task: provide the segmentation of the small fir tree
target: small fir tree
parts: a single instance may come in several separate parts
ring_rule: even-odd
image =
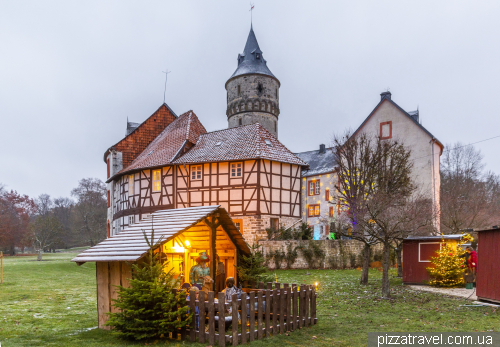
[[[272,275],[269,271],[268,267],[265,266],[266,260],[261,251],[258,245],[255,244],[251,246],[251,255],[249,256],[242,255],[238,262],[240,264],[237,268],[237,272],[239,281],[243,282],[254,283],[256,284],[260,282],[272,282]]]
[[[182,290],[173,295],[172,290],[179,284],[174,278],[171,270],[167,272],[165,268],[169,262],[162,261],[160,252],[155,252],[161,240],[155,244],[151,244],[143,230],[144,236],[150,248],[142,264],[132,264],[132,278],[130,282],[130,287],[116,286],[118,290],[118,299],[114,300],[114,306],[119,309],[119,312],[109,314],[110,318],[106,325],[114,327],[116,334],[123,338],[135,340],[146,340],[159,339],[168,337],[170,332],[189,325],[192,318],[192,313],[188,313],[188,307],[186,301],[186,293]],[[150,238],[154,241],[154,230]]]
[[[471,236],[466,234],[459,243],[458,242],[456,247],[451,246],[443,240],[441,241],[446,244],[441,249],[436,252],[438,256],[434,257],[431,257],[431,263],[435,266],[431,267],[428,267],[427,270],[432,279],[429,284],[433,286],[444,287],[457,287],[462,286],[465,284],[463,275],[465,270],[467,269],[461,256],[466,252],[461,246],[464,243],[470,240]]]

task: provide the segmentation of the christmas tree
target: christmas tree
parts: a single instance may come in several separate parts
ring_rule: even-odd
[[[258,245],[255,244],[251,246],[251,255],[247,256],[243,255],[238,260],[237,272],[239,281],[243,282],[247,282],[249,284],[257,284],[260,282],[272,282],[273,279],[268,267],[264,265],[266,260],[261,251]]]
[[[427,270],[432,279],[429,283],[431,285],[441,287],[457,287],[462,286],[465,284],[463,275],[465,270],[467,269],[464,263],[464,259],[461,257],[466,251],[460,246],[471,239],[471,235],[465,235],[459,243],[454,247],[442,240],[444,246],[437,252],[437,256],[431,258],[431,263],[435,266],[431,267],[428,267]]]
[[[136,340],[148,340],[166,338],[176,329],[188,326],[193,316],[188,313],[188,307],[186,301],[186,294],[183,290],[172,294],[172,289],[176,288],[178,283],[173,277],[171,271],[165,272],[168,262],[162,262],[161,253],[157,251],[159,242],[152,244],[144,234],[146,240],[150,248],[142,263],[132,265],[132,277],[129,288],[118,286],[118,299],[114,300],[114,306],[120,309],[119,313],[109,313],[110,317],[106,325],[114,327],[116,334],[124,338]],[[150,239],[154,239],[154,231]]]

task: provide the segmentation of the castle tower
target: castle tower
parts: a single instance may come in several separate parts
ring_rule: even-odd
[[[272,73],[267,66],[266,62],[260,49],[254,32],[252,26],[250,31],[243,53],[238,55],[238,66],[236,70],[226,83],[225,87],[227,91],[227,107],[228,127],[230,128],[250,124],[259,123],[270,132],[277,137],[278,131],[279,101],[279,92],[280,82]]]

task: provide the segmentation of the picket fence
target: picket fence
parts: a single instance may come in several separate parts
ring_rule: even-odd
[[[208,292],[207,299],[205,292],[200,291],[198,300],[187,300],[191,312],[195,312],[198,306],[199,327],[196,327],[196,320],[194,316],[190,327],[174,333],[172,337],[177,338],[179,333],[182,338],[188,338],[192,342],[207,343],[212,346],[217,342],[220,347],[228,345],[235,346],[273,335],[281,334],[312,325],[317,324],[316,311],[316,293],[314,287],[310,285],[293,285],[276,283],[267,283],[267,287],[261,282],[258,287],[254,289],[244,288],[240,300],[235,293],[230,303],[225,303],[224,293],[218,293],[218,302],[215,301],[215,292]],[[218,319],[219,312],[225,312],[232,307],[231,328],[226,330],[226,319]],[[190,291],[190,298],[195,298],[195,293]],[[240,316],[241,325],[237,324]]]

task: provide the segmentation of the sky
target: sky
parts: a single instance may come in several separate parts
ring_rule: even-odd
[[[126,121],[142,122],[163,103],[165,76],[162,71],[169,70],[165,101],[178,115],[193,109],[208,131],[227,128],[225,83],[237,67],[237,57],[243,50],[250,27],[250,3],[241,0],[125,1],[18,1],[0,1],[0,184],[33,197],[46,193],[54,197],[67,196],[83,177],[95,177],[105,180],[104,151],[125,136]],[[322,143],[329,144],[334,134],[357,128],[379,102],[381,92],[390,90],[394,101],[408,112],[419,108],[422,124],[443,143],[472,143],[500,135],[499,83],[500,79],[500,1],[417,1],[383,0],[336,1],[254,0],[253,27],[269,68],[281,82],[280,97],[279,140],[293,152],[314,150]],[[498,155],[500,137],[474,145],[483,153],[487,169],[500,174]]]

